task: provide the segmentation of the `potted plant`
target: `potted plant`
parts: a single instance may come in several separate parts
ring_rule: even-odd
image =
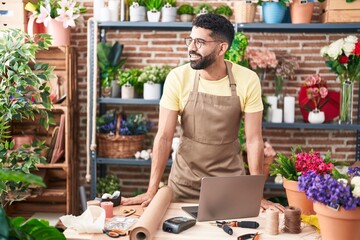
[[[196,6],[194,10],[195,14],[199,15],[200,14],[212,13],[214,10],[214,9],[211,5],[206,3],[203,3]]]
[[[8,218],[5,213],[3,207],[14,201],[20,201],[31,195],[31,186],[35,186],[46,187],[41,178],[31,173],[31,171],[37,170],[36,163],[45,163],[46,159],[40,155],[41,151],[46,148],[44,141],[35,141],[30,144],[26,144],[17,149],[13,149],[15,142],[11,140],[10,125],[12,120],[21,121],[26,118],[34,119],[35,114],[39,114],[41,118],[40,124],[47,128],[50,122],[47,110],[51,110],[51,103],[49,89],[46,85],[49,80],[53,75],[52,72],[53,68],[47,64],[35,63],[35,53],[40,50],[47,49],[51,41],[49,36],[44,34],[31,36],[18,29],[0,30],[0,66],[1,85],[0,92],[0,195],[0,239],[23,239],[27,238],[36,239],[50,239],[49,235],[58,239],[65,239],[62,233],[50,226],[46,221],[35,219],[27,222],[21,217],[17,217],[13,219]]]
[[[255,17],[256,13],[256,8],[258,0],[248,0],[244,1],[235,1],[234,4],[234,8],[235,22],[238,23],[250,23],[254,22]]]
[[[110,97],[112,90],[112,81],[116,81],[116,77],[118,74],[119,70],[125,63],[127,59],[121,59],[123,49],[123,45],[122,45],[117,41],[112,45],[109,43],[100,42],[97,46],[97,57],[98,65],[101,71],[101,77],[102,97]]]
[[[134,98],[134,94],[136,89],[139,89],[139,86],[138,79],[141,74],[141,70],[137,68],[130,68],[120,71],[118,84],[122,87],[121,88],[122,98],[125,99]]]
[[[167,76],[171,69],[171,67],[167,65],[161,66],[163,67],[152,65],[154,66],[148,66],[144,68],[140,76],[139,77],[138,81],[143,84],[143,98],[147,100],[160,99],[161,95],[161,86],[164,82]]]
[[[214,13],[221,15],[227,18],[228,19],[232,16],[233,12],[231,8],[227,5],[224,4],[220,5],[216,8],[215,7]]]
[[[180,17],[180,21],[185,22],[191,22],[195,14],[195,10],[193,6],[188,4],[182,4],[184,5],[180,5],[177,11],[177,13]]]
[[[257,4],[262,6],[263,14],[263,18],[265,23],[281,23],[285,15],[285,12],[287,8],[287,5],[293,0],[259,0]]]
[[[104,193],[113,194],[115,191],[119,191],[120,187],[121,189],[121,184],[119,180],[119,178],[114,175],[108,175],[100,179],[99,177],[97,180],[97,184],[96,188],[98,197],[101,197]]]
[[[285,81],[289,80],[293,80],[295,77],[295,72],[299,67],[299,63],[298,65],[297,59],[290,56],[283,56],[278,58],[278,63],[276,67],[275,68],[275,96],[282,100],[284,94],[285,93],[283,93]]]
[[[147,11],[147,17],[149,22],[159,22],[161,13],[161,10],[164,5],[164,1],[162,0],[146,0],[145,3]]]
[[[64,5],[64,1],[56,0],[52,0],[48,1],[44,0],[39,0],[34,3],[29,1],[25,7],[25,9],[32,12],[29,22],[28,30],[31,35],[35,18],[37,23],[43,23],[46,28],[46,32],[52,36],[53,40],[52,45],[57,46],[70,45],[70,31],[69,27],[75,27],[77,22],[82,20],[82,14],[86,12],[86,8],[80,3],[76,0],[68,0]]]
[[[304,191],[299,191],[298,186],[298,179],[301,175],[305,174],[309,171],[314,171],[320,174],[332,173],[331,172],[334,165],[341,165],[344,163],[337,162],[331,158],[330,152],[327,152],[324,159],[319,152],[312,150],[308,152],[303,151],[301,147],[297,146],[297,147],[292,149],[292,153],[290,157],[285,156],[281,153],[278,153],[274,161],[270,166],[271,176],[274,176],[278,174],[283,177],[283,183],[286,193],[288,200],[289,205],[292,206],[299,207],[303,214],[307,215],[314,214],[313,208],[313,204],[306,197]]]
[[[133,22],[145,21],[146,15],[146,13],[145,0],[129,0],[128,3],[130,7],[129,6],[129,11],[130,21]]]
[[[164,5],[162,8],[162,14],[161,12],[162,18],[162,22],[176,22],[176,17],[177,11],[176,4],[176,0],[164,0]]]
[[[291,23],[296,24],[307,23],[311,23],[312,16],[314,8],[314,4],[315,0],[292,0],[290,4]]]
[[[228,50],[225,54],[225,59],[226,59],[234,63],[241,65],[248,68],[249,64],[248,60],[246,57],[246,51],[248,44],[248,39],[244,32],[236,32],[232,44]]]
[[[314,202],[314,209],[318,218],[319,222],[322,239],[330,240],[341,239],[360,239],[360,167],[353,166],[340,173],[335,167],[331,171],[325,174],[321,174],[315,171],[309,171],[299,177],[299,190],[304,191],[307,197]]]
[[[114,111],[110,111],[96,119],[97,126],[98,148],[98,155],[103,157],[114,158],[125,158],[134,157],[135,153],[143,149],[143,142],[146,134],[152,127],[152,122],[147,119],[141,114],[131,113],[133,114],[118,114]]]

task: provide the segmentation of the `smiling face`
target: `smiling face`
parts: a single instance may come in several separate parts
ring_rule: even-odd
[[[211,30],[206,29],[198,27],[193,27],[190,36],[193,40],[188,47],[188,51],[190,60],[190,64],[192,68],[197,70],[201,69],[205,69],[217,62],[220,57],[219,54],[219,50],[221,47],[222,42],[219,40],[211,37]]]

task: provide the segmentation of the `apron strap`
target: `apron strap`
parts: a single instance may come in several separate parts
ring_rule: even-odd
[[[231,68],[232,67],[232,63],[230,62],[225,61],[227,72],[229,79],[231,91],[231,95],[233,96],[237,96],[236,88],[236,84],[234,78]]]

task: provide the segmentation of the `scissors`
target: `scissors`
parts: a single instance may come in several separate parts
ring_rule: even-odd
[[[122,236],[126,236],[126,232],[122,230],[118,229],[108,230],[110,229],[105,229],[104,228],[103,233],[112,238],[118,238]]]

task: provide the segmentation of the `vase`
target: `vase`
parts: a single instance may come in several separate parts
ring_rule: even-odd
[[[159,22],[160,20],[161,12],[156,10],[150,10],[152,11],[147,11],[147,17],[149,22]]]
[[[52,46],[69,46],[70,44],[70,28],[64,28],[62,22],[56,21],[55,19],[51,19],[49,22],[48,26],[46,28],[46,33],[52,36]]]
[[[325,120],[325,116],[324,112],[317,109],[312,110],[314,111],[309,112],[308,119],[309,123],[316,124],[320,124],[324,122]]]
[[[352,82],[348,80],[344,80],[346,81],[341,81],[341,88],[340,105],[339,124],[352,124],[353,102],[353,82]]]
[[[139,6],[137,2],[135,2],[129,7],[129,11],[130,21],[133,22],[145,21],[146,13],[146,8],[143,6]]]
[[[146,100],[153,100],[160,99],[161,95],[161,84],[157,83],[149,82],[145,83],[144,82],[143,97]]]
[[[298,190],[298,181],[286,180],[288,179],[283,178],[283,185],[285,189],[288,202],[289,206],[297,207],[301,209],[301,213],[304,215],[311,215],[315,214],[313,207],[313,202],[309,199],[306,196],[305,192],[302,192]]]
[[[294,24],[311,23],[312,16],[314,8],[314,2],[310,2],[308,1],[304,2],[303,0],[295,0],[290,4],[290,8],[291,22]]]
[[[176,7],[172,7],[169,3],[162,8],[162,12],[161,14],[162,16],[161,21],[164,22],[176,22],[177,10],[177,8]]]
[[[336,240],[341,239],[352,240],[356,240],[360,239],[360,206],[353,210],[346,210],[341,207],[337,210],[328,207],[321,203],[316,202],[314,205],[314,209],[317,215],[320,227],[321,237],[325,240]]]
[[[267,23],[271,24],[276,23],[281,23],[284,17],[286,9],[286,7],[282,5],[278,2],[264,2],[262,6],[263,8],[263,14],[264,22]]]
[[[110,86],[104,86],[106,87],[102,87],[101,92],[102,97],[111,97],[112,91],[112,87]]]
[[[133,86],[129,84],[126,84],[121,87],[121,98],[124,99],[129,99],[134,98],[134,93],[135,91]]]
[[[181,14],[180,17],[180,21],[183,22],[191,22],[193,19],[193,15],[187,14]]]

